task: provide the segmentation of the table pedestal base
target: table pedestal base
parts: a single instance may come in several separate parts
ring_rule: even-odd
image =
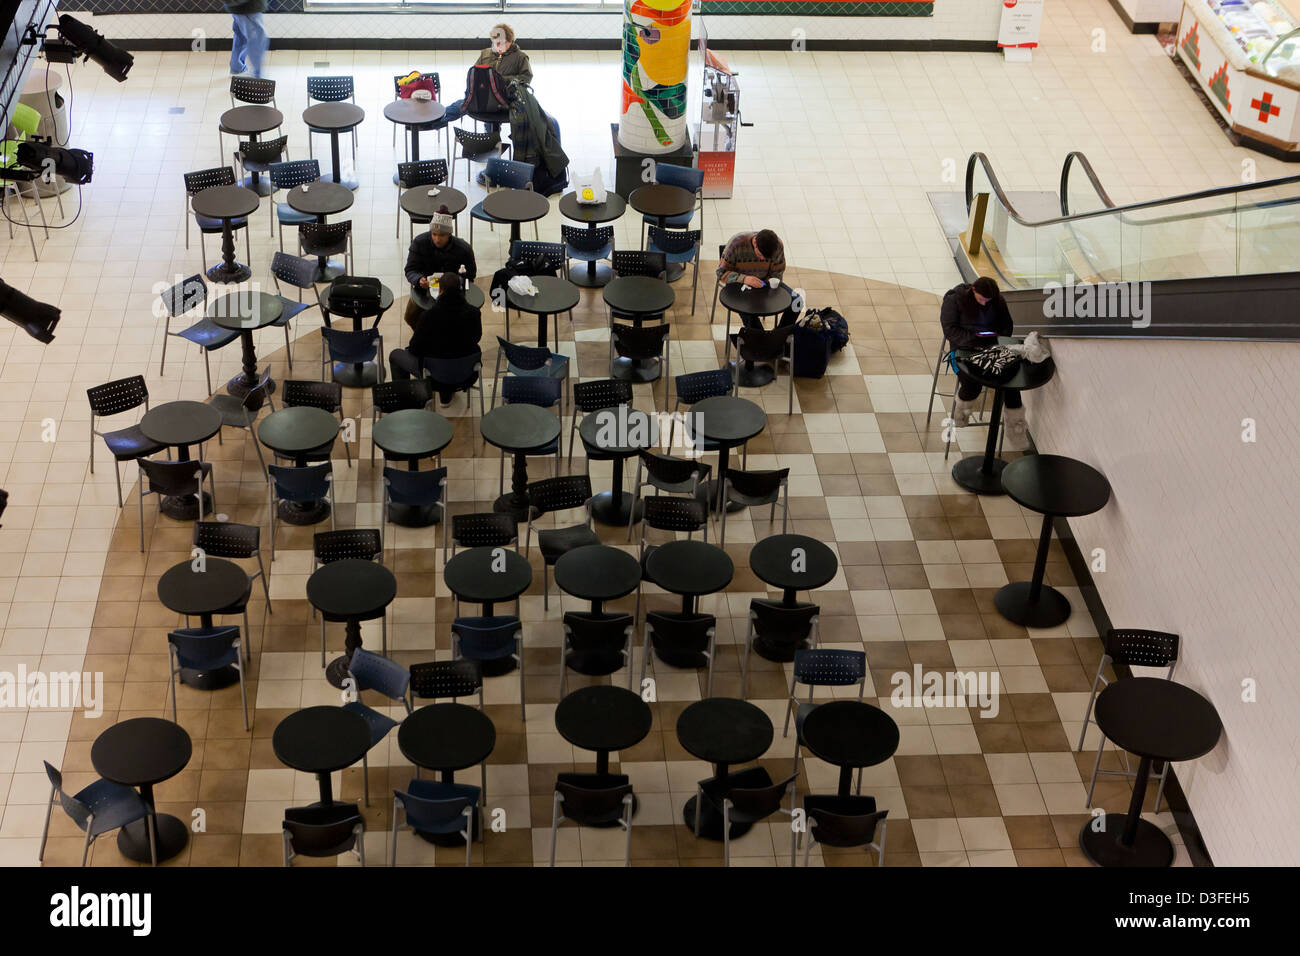
[[[229,267],[224,262],[207,269],[205,274],[213,283],[235,284],[249,279],[252,274],[250,268],[234,260]]]
[[[586,263],[572,266],[569,270],[567,277],[573,284],[582,288],[595,288],[602,287],[609,283],[613,277],[612,269],[604,263],[592,263],[592,269]]]
[[[724,840],[722,815],[708,801],[704,801],[699,833],[699,837],[720,841]],[[687,800],[683,810],[683,821],[694,834],[698,795]],[[730,828],[730,839],[736,839],[748,832],[753,826],[748,823],[733,823]]]
[[[348,363],[334,363],[332,368],[334,381],[346,387],[361,388],[371,388],[378,382],[378,369],[376,363],[369,363],[359,366]]]
[[[612,652],[595,650],[582,651],[570,650],[567,656],[567,665],[569,669],[587,676],[605,676],[613,674],[623,666],[623,659],[620,651],[616,649]]]
[[[1003,617],[1010,621],[1027,627],[1042,628],[1053,627],[1065,622],[1071,614],[1071,605],[1066,597],[1050,586],[1042,585],[1037,601],[1031,601],[1030,596],[1033,586],[1031,582],[1013,582],[1001,588],[995,596],[995,605]]]
[[[1002,495],[1006,493],[1002,490],[1001,475],[1007,464],[1005,460],[994,458],[991,464],[990,474],[984,472],[985,456],[975,456],[963,459],[955,464],[952,470],[952,476],[955,482],[967,490],[983,495]]]
[[[269,196],[273,190],[269,179],[263,178],[260,174],[252,173],[244,177],[240,184],[241,185],[257,193],[261,196]]]
[[[416,506],[391,503],[388,507],[389,520],[394,524],[407,527],[425,527],[438,524],[440,520],[439,508],[432,506]]]
[[[610,376],[615,379],[640,383],[647,383],[657,380],[661,376],[662,364],[660,359],[639,360],[620,357],[616,357],[611,364]]]
[[[346,270],[344,264],[336,260],[328,259],[322,262],[319,262],[313,276],[314,282],[328,282],[344,274]]]
[[[1099,866],[1110,867],[1170,867],[1175,853],[1172,843],[1159,827],[1145,820],[1138,820],[1133,845],[1126,848],[1120,841],[1127,821],[1125,814],[1106,814],[1104,818],[1104,831],[1094,831],[1095,818],[1086,823],[1080,831],[1079,844],[1088,859]]]
[[[157,828],[156,850],[159,863],[180,853],[188,843],[188,829],[180,819],[168,814],[159,814],[155,817]],[[137,820],[121,828],[117,840],[118,849],[127,859],[146,864],[152,862],[146,820]]]
[[[195,496],[186,495],[184,496],[164,496],[160,504],[160,509],[163,514],[176,519],[186,521],[193,521],[199,519],[198,506]],[[202,493],[204,514],[210,514],[213,510],[211,495],[206,491]]]
[[[278,516],[280,520],[288,524],[303,526],[313,525],[319,523],[329,516],[330,510],[329,502],[323,499],[306,505],[282,501],[278,507]]]
[[[680,263],[668,263],[666,267],[666,275],[667,281],[672,282],[676,281],[684,275],[686,270],[684,265]]]
[[[350,662],[350,657],[345,654],[330,661],[326,667],[326,678],[329,683],[336,688],[342,689],[349,670]]]
[[[257,375],[256,379],[250,384],[246,374],[242,372],[228,381],[226,388],[228,393],[238,398],[242,399],[261,382],[261,374]],[[276,390],[275,380],[268,380],[268,394],[274,394]],[[254,411],[262,407],[260,402]]]
[[[641,521],[644,506],[638,501],[635,510],[635,515],[633,519],[633,508],[634,496],[625,492],[621,493],[616,500],[612,491],[595,494],[592,505],[592,513],[595,520],[605,525],[626,527],[630,521]]]
[[[756,388],[769,384],[775,379],[775,371],[771,366],[754,364],[747,362],[740,361],[731,363],[739,366],[737,377],[739,385],[743,387]]]

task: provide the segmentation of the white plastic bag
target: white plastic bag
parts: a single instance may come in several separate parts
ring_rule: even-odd
[[[508,280],[508,287],[517,294],[521,296],[534,296],[538,294],[539,290],[532,281],[532,278],[528,276],[515,276]]]
[[[1009,349],[1021,355],[1024,360],[1037,365],[1050,357],[1050,352],[1047,347],[1045,341],[1041,339],[1038,332],[1034,331],[1029,333],[1021,344],[1008,346]]]

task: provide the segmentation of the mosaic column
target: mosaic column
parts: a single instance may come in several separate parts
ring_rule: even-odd
[[[624,0],[625,19],[623,28],[622,61],[623,92],[618,138],[623,146],[640,153],[659,154],[674,152],[686,142],[686,86],[691,33],[691,0]]]

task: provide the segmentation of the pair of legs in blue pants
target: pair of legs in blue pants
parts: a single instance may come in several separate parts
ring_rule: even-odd
[[[233,39],[230,66],[232,74],[243,73],[247,67],[253,77],[260,77],[262,73],[263,58],[269,46],[269,39],[265,30],[261,12],[250,14],[232,14],[233,24]]]

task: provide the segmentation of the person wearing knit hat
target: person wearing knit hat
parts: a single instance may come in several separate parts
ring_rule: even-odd
[[[413,289],[428,292],[430,284],[427,277],[448,273],[461,274],[467,282],[473,282],[476,276],[476,263],[473,251],[467,242],[453,235],[454,220],[444,204],[432,217],[428,232],[418,235],[410,244],[404,272]],[[405,315],[406,324],[413,329],[422,309],[413,297],[408,299]]]

